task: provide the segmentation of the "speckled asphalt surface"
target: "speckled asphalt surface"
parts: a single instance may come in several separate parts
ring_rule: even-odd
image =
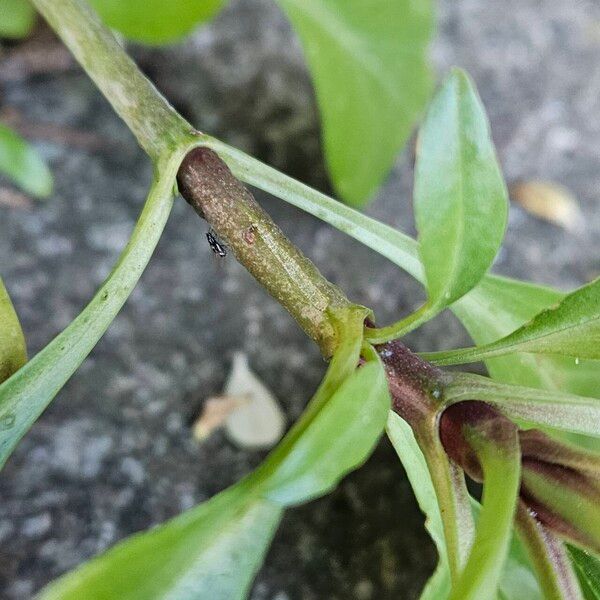
[[[279,397],[290,422],[297,418],[325,368],[316,350],[290,319],[231,258],[217,265],[204,238],[206,227],[183,201],[178,201],[151,264],[131,298],[102,341],[20,445],[0,477],[0,597],[12,600],[30,597],[43,584],[133,532],[155,525],[218,492],[257,465],[264,454],[236,449],[219,432],[201,446],[192,440],[189,424],[207,396],[221,390],[233,350],[248,351],[252,367]],[[443,0],[438,10],[439,28],[432,54],[440,75],[455,63],[472,73],[490,114],[494,137],[508,181],[549,178],[569,187],[581,203],[587,229],[577,236],[534,218],[513,206],[507,239],[496,266],[496,271],[568,288],[600,274],[600,251],[596,242],[600,229],[600,6],[594,1],[528,0]],[[142,204],[151,171],[130,135],[79,69],[57,75],[36,77],[4,85],[2,103],[19,109],[32,122],[62,125],[99,134],[108,142],[93,152],[61,143],[37,143],[56,175],[56,191],[50,200],[27,211],[0,207],[0,268],[22,320],[33,355],[79,312],[108,273],[124,244]],[[269,0],[236,0],[210,25],[181,46],[167,50],[135,50],[143,67],[194,124],[322,189],[328,189],[320,156],[314,101],[298,44],[291,41],[287,23]],[[347,478],[332,495],[287,513],[252,593],[253,600],[415,598],[436,558],[407,483],[388,443],[384,440],[364,468]],[[308,216],[261,194],[257,196],[291,238],[352,298],[374,307],[382,323],[417,306],[422,293],[408,277],[369,251]],[[368,212],[412,232],[410,155],[406,151]],[[409,338],[415,349],[446,347],[467,342],[462,328],[446,314]]]

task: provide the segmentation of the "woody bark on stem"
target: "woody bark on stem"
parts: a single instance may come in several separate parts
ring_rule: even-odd
[[[235,178],[227,166],[213,150],[201,147],[190,151],[183,161],[177,177],[180,192],[201,218],[205,219],[232,251],[237,259],[296,320],[302,328],[319,346],[324,356],[328,358],[332,355],[337,343],[337,332],[332,320],[332,315],[353,306],[339,289],[324,278],[312,262],[305,257],[287,238],[239,180]]]

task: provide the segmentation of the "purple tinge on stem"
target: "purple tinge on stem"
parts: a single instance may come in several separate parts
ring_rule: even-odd
[[[483,471],[477,453],[477,449],[472,445],[475,437],[483,439],[497,447],[499,453],[510,447],[514,447],[516,435],[516,427],[513,422],[503,415],[495,408],[481,401],[463,401],[450,406],[441,414],[439,430],[441,441],[448,456],[464,470],[473,480],[481,482],[483,478]]]
[[[559,442],[539,430],[520,431],[522,454],[522,474],[521,497],[535,518],[547,528],[563,538],[596,554],[600,554],[600,457],[596,454],[566,443]]]
[[[394,340],[375,347],[384,365],[392,402],[392,410],[405,420],[414,428],[416,423],[424,419],[434,419],[437,412],[437,406],[442,400],[443,388],[448,376],[439,368],[425,361],[398,340]]]
[[[538,430],[519,431],[522,462],[520,497],[533,517],[546,528],[562,538],[599,555],[600,553],[600,459],[598,455],[569,444],[558,441]],[[475,432],[493,442],[501,453],[503,447],[505,434],[517,427],[494,408],[481,401],[463,401],[448,407],[441,416],[439,432],[442,443],[449,457],[463,469],[474,481],[482,482],[483,474],[473,443]]]

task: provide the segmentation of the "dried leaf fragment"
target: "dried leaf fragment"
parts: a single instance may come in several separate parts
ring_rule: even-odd
[[[560,226],[569,231],[579,231],[583,226],[583,216],[576,200],[569,190],[562,186],[551,182],[539,181],[520,182],[512,185],[510,190],[512,198],[522,206],[527,212],[542,219]]]
[[[211,433],[224,425],[225,421],[229,415],[243,404],[248,402],[250,398],[244,397],[234,397],[223,395],[209,398],[205,401],[201,416],[194,422],[193,429],[193,435],[196,440],[203,441],[210,436]]]

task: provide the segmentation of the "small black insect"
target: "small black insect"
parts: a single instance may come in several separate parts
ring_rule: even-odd
[[[212,228],[206,233],[206,235],[210,248],[215,254],[220,257],[225,257],[227,254],[227,248],[218,238],[216,234]]]

